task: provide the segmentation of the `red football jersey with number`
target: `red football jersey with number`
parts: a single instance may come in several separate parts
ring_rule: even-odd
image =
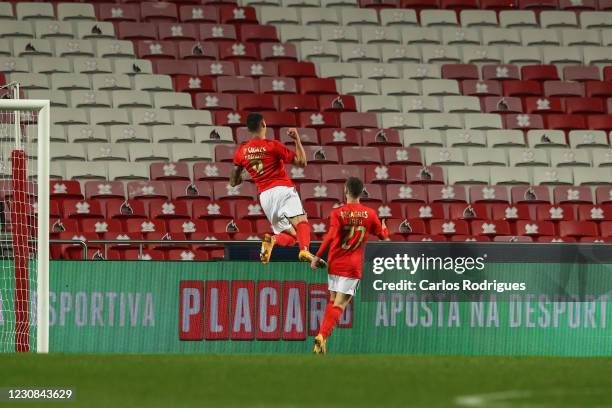
[[[294,187],[294,184],[289,177],[285,168],[285,163],[292,163],[295,157],[295,153],[279,142],[275,140],[270,140],[255,138],[239,146],[234,155],[233,164],[246,168],[258,189],[259,193],[274,187],[281,186],[285,186]]]
[[[329,230],[317,254],[320,257],[329,245],[328,262],[329,274],[360,279],[362,275],[362,270],[364,250],[369,234],[375,235],[382,239],[386,239],[388,235],[388,230],[383,228],[380,220],[374,210],[361,204],[345,204],[331,211]]]

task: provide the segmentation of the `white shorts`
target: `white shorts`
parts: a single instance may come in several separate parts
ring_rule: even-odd
[[[360,279],[350,278],[336,275],[328,274],[328,290],[354,296],[359,285]]]
[[[277,186],[264,191],[259,196],[260,203],[263,210],[272,227],[275,234],[278,234],[292,227],[289,218],[305,214],[300,198],[295,187],[281,186]]]

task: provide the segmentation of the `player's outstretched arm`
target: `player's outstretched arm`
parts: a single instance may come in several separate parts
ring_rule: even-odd
[[[230,175],[230,184],[233,188],[234,187],[242,183],[242,176],[243,168],[240,166],[234,165]]]
[[[299,167],[305,167],[307,164],[306,154],[304,149],[299,135],[296,128],[289,128],[288,133],[289,137],[294,140],[296,148],[294,162],[295,165]]]

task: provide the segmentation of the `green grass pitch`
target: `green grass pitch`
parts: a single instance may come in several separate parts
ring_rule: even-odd
[[[372,355],[135,355],[72,355],[68,354],[28,355],[0,354],[0,387],[38,388],[67,387],[75,389],[76,401],[13,404],[0,402],[0,406],[49,407],[142,407],[146,408],[163,407],[241,407],[395,407],[428,408],[472,407],[493,408],[588,408],[612,406],[612,358],[441,357]]]

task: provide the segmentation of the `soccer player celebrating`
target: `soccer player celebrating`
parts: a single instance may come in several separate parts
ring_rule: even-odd
[[[267,264],[270,260],[272,250],[275,245],[284,246],[294,246],[297,240],[299,246],[299,260],[312,263],[316,257],[309,251],[311,228],[294,184],[289,178],[285,169],[285,163],[290,163],[303,168],[307,165],[306,155],[296,128],[289,129],[288,135],[295,143],[296,151],[292,151],[277,140],[266,140],[266,123],[262,115],[257,113],[250,113],[247,118],[247,127],[252,136],[250,140],[240,145],[235,152],[233,160],[234,166],[230,178],[230,185],[235,186],[241,184],[243,168],[247,170],[257,186],[260,203],[275,235],[265,234],[263,238],[260,256],[262,263]],[[326,262],[317,258],[316,266],[322,267],[326,266]]]
[[[351,300],[355,293],[362,275],[363,255],[369,232],[383,239],[388,239],[388,231],[384,223],[380,221],[374,210],[361,204],[359,198],[364,190],[363,182],[355,177],[350,177],[346,181],[344,189],[347,203],[335,209],[330,213],[330,226],[316,256],[312,261],[312,267],[315,268],[324,252],[329,246],[328,263],[328,287],[330,298],[325,310],[318,334],[315,338],[314,354],[326,354],[326,340],[331,334],[342,313]]]

